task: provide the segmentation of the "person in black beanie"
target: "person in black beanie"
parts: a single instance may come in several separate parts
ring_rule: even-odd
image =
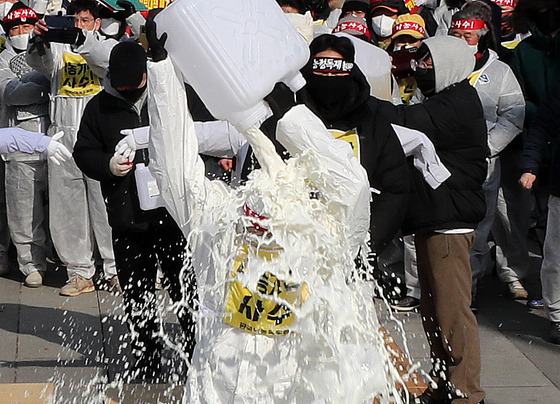
[[[180,305],[176,313],[186,338],[185,352],[190,357],[194,348],[194,323],[192,309],[196,291],[195,279],[186,261],[186,241],[177,225],[164,207],[143,210],[139,198],[143,186],[151,186],[152,193],[158,193],[154,183],[144,183],[137,172],[149,163],[147,149],[141,149],[136,153],[124,156],[115,151],[124,134],[131,132],[138,140],[141,135],[147,137],[148,116],[146,103],[147,57],[141,45],[131,42],[117,44],[111,53],[105,90],[94,97],[86,107],[81,123],[73,155],[77,165],[86,175],[100,181],[108,212],[109,222],[113,231],[113,241],[118,277],[123,289],[124,304],[133,341],[133,352],[136,358],[131,375],[134,379],[157,380],[161,369],[161,353],[163,345],[156,335],[159,329],[155,307],[155,283],[158,263],[162,269],[171,299]]]

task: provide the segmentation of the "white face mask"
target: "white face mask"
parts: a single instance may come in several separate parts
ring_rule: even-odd
[[[14,3],[11,3],[6,1],[6,2],[0,4],[0,19],[4,19],[11,9],[13,7]]]
[[[18,35],[9,37],[10,42],[13,48],[19,51],[25,51],[27,48],[29,38],[29,34],[22,34]]]
[[[478,54],[478,45],[472,45],[468,44],[469,48],[471,49],[472,53],[476,55],[477,52]]]
[[[372,27],[374,31],[379,37],[384,38],[388,37],[392,35],[392,31],[395,20],[388,16],[382,14],[378,16],[372,18]]]
[[[308,45],[313,39],[313,19],[310,12],[306,12],[304,15],[297,13],[285,13],[284,15],[289,19],[292,24],[303,37]]]
[[[106,35],[110,36],[114,36],[118,34],[121,24],[121,22],[113,18],[109,18],[105,19],[104,17],[101,22],[101,26],[100,30]]]

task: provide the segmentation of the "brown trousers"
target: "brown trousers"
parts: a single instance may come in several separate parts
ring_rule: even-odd
[[[422,316],[423,326],[429,343],[436,375],[445,375],[454,393],[459,389],[467,398],[459,398],[453,393],[453,404],[477,404],[486,396],[480,385],[481,364],[479,335],[477,321],[470,308],[472,280],[471,279],[470,254],[475,232],[464,234],[444,234],[436,233],[416,235],[415,240],[417,255],[418,272],[421,290],[420,312]],[[445,365],[444,374],[437,370],[437,362]],[[441,379],[441,387],[447,381]]]

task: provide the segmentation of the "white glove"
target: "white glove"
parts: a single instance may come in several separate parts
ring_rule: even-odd
[[[115,155],[121,155],[126,158],[133,162],[136,150],[142,149],[148,147],[149,137],[149,126],[131,129],[124,129],[119,132],[126,137],[119,141],[115,147]]]
[[[47,155],[50,161],[57,165],[61,165],[61,163],[70,159],[72,155],[66,147],[58,141],[65,133],[61,131],[56,133],[52,136],[48,146],[47,147]]]

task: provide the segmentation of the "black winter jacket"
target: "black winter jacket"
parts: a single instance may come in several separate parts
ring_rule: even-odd
[[[411,165],[409,170],[411,191],[406,218],[403,227],[404,234],[427,233],[437,230],[468,228],[474,229],[484,216],[486,208],[482,187],[486,177],[488,149],[487,142],[487,131],[482,106],[476,91],[466,79],[430,97],[422,104],[410,106],[396,106],[384,101],[376,100],[378,113],[393,123],[421,131],[428,136],[434,145],[437,153],[443,163],[451,173],[451,177],[434,190],[426,183],[420,171]]]
[[[550,142],[557,139],[560,131],[560,80],[553,88],[549,96],[538,110],[526,137],[520,163],[521,172],[526,173],[539,174],[539,167],[550,147]],[[550,192],[552,196],[560,197],[560,150],[556,146],[553,156],[551,170],[551,187]]]
[[[110,171],[109,162],[114,153],[116,144],[123,138],[121,130],[149,125],[146,103],[142,108],[140,114],[125,100],[112,95],[105,90],[93,97],[86,107],[81,121],[73,154],[74,159],[78,167],[88,176],[100,182],[107,209],[109,223],[115,233],[122,232],[140,232],[147,231],[151,225],[176,226],[164,207],[145,212],[140,209],[134,172],[135,167],[126,175],[122,177],[114,176]],[[148,157],[147,150],[137,151],[134,161],[135,164],[142,163],[148,164]]]
[[[370,224],[371,249],[379,255],[400,229],[405,217],[409,189],[408,178],[408,169],[405,156],[401,145],[396,135],[388,122],[382,117],[372,112],[371,102],[369,100],[342,120],[328,123],[327,128],[347,131],[355,128],[358,135],[360,151],[360,162],[367,172],[371,188],[379,190],[380,194],[372,193]]]
[[[347,100],[342,113],[335,117],[329,119],[322,111],[320,105],[321,99],[312,93],[305,87],[297,94],[299,100],[304,102],[323,122],[328,130],[336,130],[344,132],[355,129],[358,137],[360,162],[367,172],[370,185],[381,193],[372,192],[372,197],[370,223],[370,235],[372,251],[379,254],[392,239],[400,229],[405,216],[408,196],[408,169],[405,156],[401,145],[389,122],[384,118],[374,112],[377,107],[377,100],[369,95],[370,88],[362,73],[355,67],[351,75],[358,84],[358,93],[343,98]],[[304,77],[308,78],[312,74],[309,63],[302,70]]]

